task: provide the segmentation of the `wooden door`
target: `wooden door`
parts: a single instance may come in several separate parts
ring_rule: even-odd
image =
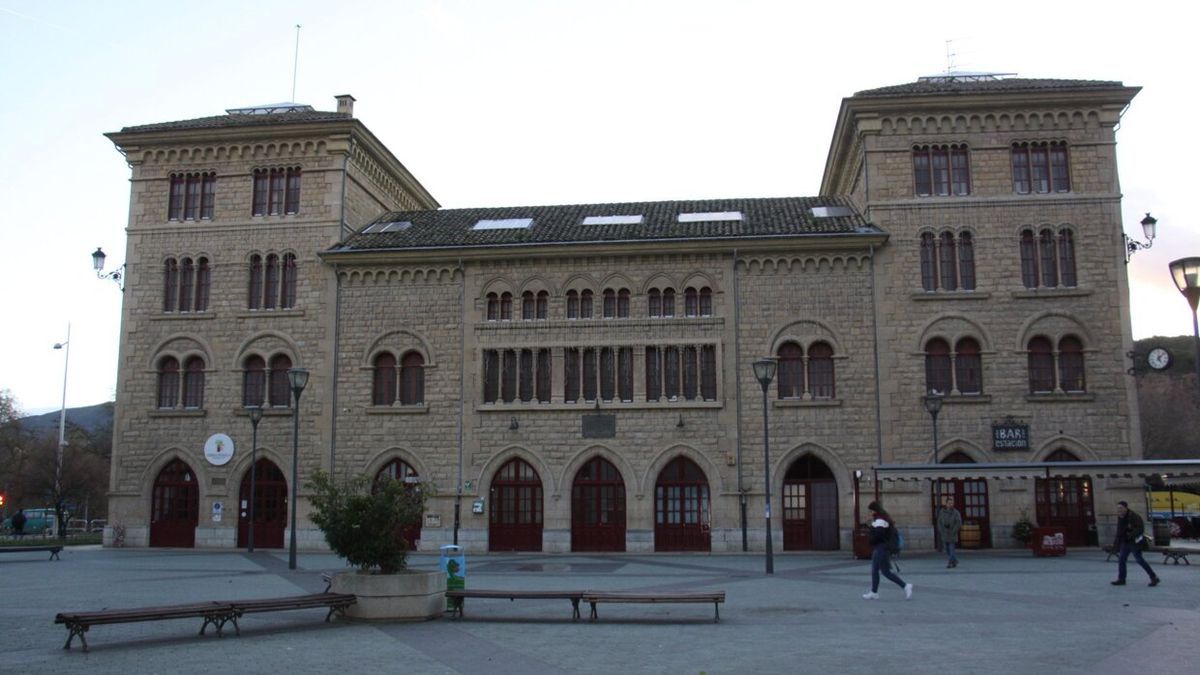
[[[515,458],[503,465],[492,481],[490,497],[489,551],[542,551],[543,512],[543,491],[540,478],[531,465],[519,458]]]
[[[986,479],[951,479],[933,482],[931,513],[936,538],[941,536],[936,527],[937,513],[945,496],[953,496],[955,509],[959,511],[964,524],[973,523],[980,526],[980,548],[988,548],[992,547],[989,508],[988,486]],[[955,541],[956,546],[961,542]]]
[[[195,474],[183,460],[175,459],[166,465],[160,472],[155,481],[152,493],[150,532],[150,547],[177,547],[192,548],[195,544],[195,531],[198,524],[199,491]]]
[[[257,460],[254,472],[254,542],[256,548],[284,548],[284,534],[288,519],[288,487],[284,473],[272,462],[266,458]],[[246,471],[240,485],[239,500],[238,547],[248,547],[248,535],[250,524],[251,472]]]
[[[375,480],[378,481],[384,478],[390,478],[405,483],[407,489],[414,490],[419,489],[420,481],[419,475],[414,468],[402,459],[396,458],[383,467],[376,475]],[[417,550],[418,543],[421,538],[422,523],[419,519],[417,522],[406,525],[402,528],[402,535],[408,543],[410,550]]]
[[[684,457],[678,457],[670,462],[659,474],[655,490],[655,551],[711,551],[709,487],[705,475],[698,465]]]
[[[1096,544],[1095,523],[1091,481],[1089,477],[1068,477],[1062,478],[1037,479],[1035,483],[1037,514],[1037,525],[1041,527],[1059,527],[1063,529],[1067,546],[1084,546]]]
[[[601,457],[596,457],[586,463],[576,474],[572,490],[572,551],[625,551],[626,516],[625,507],[625,487],[620,473],[612,463]]]
[[[831,471],[825,463],[811,455],[805,455],[792,463],[785,475],[783,486],[783,550],[835,550],[839,548],[837,487]]]

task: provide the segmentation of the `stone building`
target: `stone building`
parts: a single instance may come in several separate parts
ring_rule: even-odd
[[[819,197],[444,209],[352,113],[353,97],[338,97],[337,113],[290,105],[228,111],[225,116],[133,127],[109,135],[133,171],[110,508],[130,544],[219,547],[244,545],[253,431],[247,405],[264,407],[257,433],[255,536],[260,546],[283,546],[293,467],[300,481],[298,538],[305,549],[323,546],[308,520],[302,482],[318,467],[344,475],[386,473],[427,487],[434,495],[416,537],[425,550],[456,541],[473,550],[762,550],[768,480],[774,541],[784,550],[849,548],[861,494],[882,495],[919,546],[932,545],[932,499],[956,493],[983,546],[1011,546],[1008,532],[1022,511],[1066,530],[1069,543],[1096,541],[1110,494],[1141,485],[1092,470],[1101,463],[1141,459],[1137,408],[1127,354],[1132,345],[1115,148],[1115,126],[1138,90],[1115,82],[946,76],[856,94],[841,102]],[[311,373],[299,400],[298,467],[292,464],[294,405],[285,374],[292,367]],[[764,392],[750,365],[764,356],[775,359],[778,371]],[[941,413],[932,419],[923,404],[932,391]],[[1077,462],[1090,471],[1067,471],[1055,462]],[[764,464],[764,416],[770,461]]]

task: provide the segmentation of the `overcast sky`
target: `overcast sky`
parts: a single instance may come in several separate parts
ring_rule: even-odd
[[[1196,37],[1180,3],[1016,3],[965,3],[928,12],[903,2],[861,2],[816,10],[801,2],[421,0],[334,3],[327,0],[166,2],[23,2],[0,0],[0,231],[5,255],[0,270],[5,327],[0,336],[0,389],[9,389],[27,413],[58,409],[62,398],[64,353],[51,348],[71,331],[67,406],[91,405],[114,398],[121,292],[92,273],[90,252],[102,245],[112,267],[124,260],[130,171],[103,133],[133,125],[221,114],[227,108],[292,100],[295,24],[301,24],[295,100],[331,111],[338,93],[356,96],[355,113],[446,207],[522,205],[727,197],[815,196],[841,98],[860,90],[906,82],[947,70],[947,39],[957,69],[1039,77],[1116,80],[1144,88],[1126,113],[1117,136],[1126,233],[1139,236],[1145,210],[1159,219],[1160,238],[1130,263],[1134,337],[1191,334],[1191,315],[1166,270],[1170,259],[1200,254],[1198,219],[1181,206],[1195,186],[1200,144],[1181,115],[1200,109],[1195,81]]]

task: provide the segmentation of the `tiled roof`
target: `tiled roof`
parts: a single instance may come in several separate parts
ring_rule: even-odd
[[[122,134],[177,130],[227,128],[266,125],[274,125],[351,119],[350,115],[337,112],[307,110],[272,114],[230,114],[179,121],[158,123],[126,127],[121,130]]]
[[[990,93],[1076,89],[1105,89],[1122,88],[1123,84],[1118,81],[1010,78],[1004,79],[982,79],[967,77],[945,76],[922,78],[916,82],[861,91],[854,94],[855,98],[902,96],[984,93]]]
[[[332,251],[508,246],[538,244],[771,237],[806,235],[880,234],[880,230],[869,224],[843,199],[826,197],[790,197],[784,198],[724,199],[546,206],[451,209],[387,213],[364,227]],[[479,220],[501,220],[531,218],[533,224],[527,228],[487,229],[476,230],[472,228]],[[678,223],[678,214],[722,214],[739,211],[741,220],[715,219]],[[638,224],[616,223],[607,218],[602,224],[582,224],[587,216],[644,216]],[[363,232],[378,223],[409,222],[410,226],[397,226],[393,231]],[[813,207],[843,207],[840,215],[817,217],[812,212]]]

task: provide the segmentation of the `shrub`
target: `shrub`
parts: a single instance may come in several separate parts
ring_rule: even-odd
[[[1034,524],[1029,518],[1026,512],[1022,511],[1021,516],[1014,524],[1012,530],[1012,537],[1026,546],[1032,540],[1034,528]]]
[[[334,481],[327,472],[317,471],[306,486],[313,493],[310,498],[313,508],[311,519],[322,531],[332,551],[363,572],[396,573],[406,568],[406,556],[412,545],[402,537],[404,528],[419,522],[423,514],[426,494],[423,488],[388,478],[376,481],[364,475],[341,481]]]

